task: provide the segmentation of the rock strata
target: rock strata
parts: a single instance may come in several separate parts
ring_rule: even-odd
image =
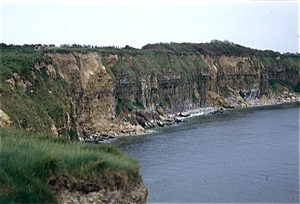
[[[7,128],[11,126],[12,124],[12,122],[11,122],[9,117],[4,111],[0,109],[0,126],[3,128]]]
[[[48,181],[49,185],[56,194],[60,203],[65,204],[90,204],[94,203],[101,204],[115,204],[119,203],[130,204],[145,204],[147,200],[148,191],[144,184],[139,182],[134,181],[129,184],[125,186],[121,185],[110,185],[106,180],[82,181],[78,183],[73,183],[70,178],[53,178]]]
[[[147,189],[143,184],[139,184],[132,188],[130,191],[122,189],[116,190],[111,190],[103,188],[88,192],[89,191],[79,191],[77,190],[73,191],[65,190],[61,191],[58,195],[59,199],[62,204],[87,204],[91,203],[104,204],[115,204],[119,203],[126,204],[146,204],[147,197],[148,193]]]

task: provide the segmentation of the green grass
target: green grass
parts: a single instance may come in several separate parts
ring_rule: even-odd
[[[42,51],[38,50],[34,50],[29,48],[21,47],[6,47],[0,46],[0,51],[1,61],[0,65],[1,75],[0,73],[1,78],[0,79],[4,79],[8,77],[14,72],[16,72],[23,76],[32,82],[33,78],[31,74],[31,70],[33,70],[33,66],[39,61],[42,61],[47,62],[51,61],[50,57],[44,56]]]
[[[118,61],[110,68],[103,59],[102,62],[112,77],[116,85],[116,109],[116,115],[132,110],[145,108],[136,101],[129,102],[122,94],[118,95],[118,87],[122,87],[125,79],[128,83],[128,87],[135,87],[136,91],[134,98],[138,98],[141,94],[141,81],[149,76],[153,79],[157,79],[157,89],[153,89],[153,93],[159,96],[157,102],[161,102],[160,106],[167,107],[178,99],[174,96],[166,96],[164,91],[168,88],[184,87],[194,80],[198,85],[200,93],[204,96],[207,90],[206,84],[210,80],[203,74],[209,74],[209,68],[200,55],[210,55],[218,68],[218,81],[219,85],[225,80],[219,60],[221,55],[240,56],[245,56],[250,58],[255,69],[269,74],[269,80],[275,79],[281,81],[275,85],[270,81],[270,87],[281,91],[281,85],[298,92],[300,91],[299,70],[300,54],[281,54],[277,52],[251,49],[233,43],[214,41],[210,43],[169,43],[149,44],[140,49],[118,49],[111,47],[96,48],[92,47],[52,47],[45,50],[34,50],[34,45],[14,46],[0,44],[0,81],[1,109],[8,114],[15,127],[19,127],[41,131],[51,131],[51,123],[55,125],[61,135],[70,135],[70,128],[76,129],[73,125],[78,118],[72,118],[72,102],[75,101],[76,115],[80,117],[80,100],[85,90],[72,90],[72,85],[68,85],[66,81],[60,77],[55,62],[46,53],[61,53],[84,52],[92,51],[97,52],[103,57],[112,54],[118,55]],[[13,88],[4,80],[14,78],[13,73],[18,73],[22,80],[30,83],[25,92],[16,84]],[[53,65],[57,73],[56,77],[48,76],[46,67],[42,67],[38,70],[33,67],[38,61]],[[190,94],[179,96],[183,99],[197,100]],[[226,96],[226,86],[219,86],[220,92]],[[170,103],[165,102],[164,97],[169,97]],[[76,60],[78,67],[80,60],[77,55]],[[182,89],[185,94],[189,93],[188,89]]]
[[[159,106],[163,108],[170,107],[171,107],[171,102],[169,98],[162,98],[160,101]]]
[[[132,111],[132,110],[136,110],[141,109],[141,110],[145,109],[142,103],[139,102],[137,98],[135,101],[136,102],[131,102],[130,100],[126,99],[119,98],[117,99],[116,114],[118,115],[122,113],[126,113]]]
[[[0,193],[0,203],[57,203],[56,195],[52,191],[47,183],[52,178],[68,177],[76,185],[82,180],[94,181],[102,179],[112,186],[125,188],[131,182],[140,182],[141,178],[139,174],[139,166],[138,162],[122,153],[114,146],[107,144],[95,145],[97,144],[89,144],[75,143],[65,138],[55,138],[51,135],[34,133],[26,131],[13,129],[9,130],[0,129],[1,144]]]
[[[281,93],[285,90],[285,88],[289,89],[291,91],[299,92],[299,82],[296,86],[291,83],[281,80],[274,79],[270,79],[269,82],[270,86],[273,90],[273,91]]]
[[[44,55],[42,50],[34,50],[34,46],[4,46],[2,43],[0,49],[1,54],[0,75],[1,109],[9,115],[15,126],[40,131],[51,131],[51,124],[55,124],[57,128],[64,126],[67,109],[69,104],[67,96],[66,82],[58,75],[54,78],[49,76],[46,72],[47,68],[43,67],[39,70],[33,67],[39,62],[43,62],[46,64],[55,64],[50,57]],[[17,84],[13,86],[4,80],[12,78],[15,79],[12,73],[17,73],[23,81],[29,84],[25,92]]]

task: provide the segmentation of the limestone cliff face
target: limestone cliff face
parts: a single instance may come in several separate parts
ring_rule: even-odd
[[[114,94],[115,84],[111,76],[103,65],[102,62],[102,58],[100,54],[96,52],[79,53],[73,52],[75,53],[61,54],[56,53],[54,54],[49,54],[57,65],[60,76],[66,80],[68,88],[68,96],[70,99],[72,109],[70,113],[72,123],[72,127],[78,131],[78,133],[83,131],[84,129],[96,132],[98,128],[93,128],[95,123],[97,123],[102,119],[112,119],[115,115],[115,98]]]
[[[22,73],[18,71],[11,71],[3,81],[4,85],[9,92],[2,91],[2,109],[9,117],[13,123],[28,129],[48,129],[58,134],[84,136],[94,133],[102,133],[110,135],[125,135],[142,133],[149,120],[157,120],[165,113],[176,113],[207,106],[234,107],[247,105],[253,101],[260,99],[267,100],[281,96],[290,92],[300,92],[299,65],[300,55],[284,55],[275,52],[254,50],[237,45],[217,42],[205,44],[161,44],[147,45],[140,50],[134,49],[97,49],[90,51],[67,49],[60,49],[44,52],[34,64]],[[29,116],[27,109],[32,109]],[[22,97],[27,99],[20,102]],[[13,61],[8,59],[7,63]],[[10,101],[20,101],[15,103]],[[22,54],[27,57],[26,53]]]
[[[126,56],[121,59],[125,61],[126,73],[120,74],[118,69],[112,69],[116,79],[116,93],[117,97],[127,99],[134,103],[135,102],[141,103],[147,111],[155,111],[158,106],[162,106],[165,111],[178,111],[187,109],[191,109],[205,104],[206,84],[208,77],[209,68],[205,65],[201,56],[187,56],[165,53],[159,53],[160,62],[150,59],[154,56],[148,56],[144,54],[129,57],[125,55]],[[187,63],[188,60],[190,64]]]
[[[12,122],[11,122],[9,117],[5,112],[0,109],[0,126],[4,128],[7,128],[11,126]]]
[[[66,53],[54,53],[48,54],[53,60],[57,67],[59,75],[67,82],[68,96],[70,103],[70,127],[76,130],[80,135],[84,130],[90,133],[97,132],[104,132],[108,133],[114,129],[118,129],[119,124],[111,125],[107,125],[109,120],[114,124],[116,116],[126,115],[129,107],[126,106],[133,104],[135,108],[141,108],[147,111],[155,111],[160,106],[167,112],[182,111],[199,107],[205,105],[207,88],[206,90],[206,85],[210,71],[200,55],[192,56],[192,62],[188,62],[190,56],[178,55],[172,55],[168,53],[161,54],[162,64],[155,62],[148,56],[142,55],[136,56],[128,54],[109,54],[97,52],[70,52]],[[139,132],[141,128],[137,126],[132,128]],[[156,70],[150,66],[157,66]]]
[[[221,57],[203,56],[203,57],[210,68],[210,79],[208,82],[208,90],[217,93],[227,98],[230,94],[230,90],[236,90],[241,91],[251,98],[259,97],[264,94],[268,95],[268,82],[269,78],[268,76],[268,72],[261,63],[254,59],[251,59],[251,57],[227,56],[222,55]]]
[[[294,68],[279,63],[278,67],[266,67],[263,62],[254,55],[244,56],[234,56],[226,55],[214,56],[200,53],[184,54],[165,52],[144,53],[140,51],[133,54],[129,52],[121,53],[82,52],[54,53],[49,55],[57,65],[59,74],[65,79],[68,85],[68,96],[72,104],[72,109],[70,115],[72,125],[80,134],[85,131],[90,133],[97,132],[102,132],[115,135],[120,126],[141,131],[141,128],[119,123],[121,119],[128,116],[131,125],[138,125],[139,120],[133,120],[130,112],[136,109],[142,109],[149,112],[155,112],[159,106],[166,112],[179,112],[210,105],[228,107],[237,106],[238,102],[244,99],[255,100],[263,96],[268,98],[270,94],[269,79],[290,80],[293,85],[300,82],[291,72]],[[288,75],[285,70],[289,68]]]
[[[163,44],[147,45],[140,50],[134,49],[100,49],[54,48],[42,51],[37,51],[30,48],[1,48],[0,105],[0,127],[20,127],[28,130],[45,131],[52,132],[56,135],[62,135],[75,139],[79,136],[85,138],[97,137],[96,141],[111,136],[139,134],[145,132],[145,128],[173,124],[177,119],[164,113],[178,113],[182,117],[186,116],[185,111],[210,106],[210,110],[217,108],[243,107],[258,104],[262,101],[267,103],[293,101],[299,101],[300,84],[299,73],[300,54],[282,54],[274,52],[254,50],[230,43],[215,42],[202,44]],[[62,189],[59,195],[61,202],[72,203],[92,203],[96,202],[115,203],[146,203],[147,190],[143,184],[135,185],[130,189],[108,190],[104,188],[100,191],[103,183],[95,186],[97,191],[81,191],[92,186],[88,183],[73,191]]]

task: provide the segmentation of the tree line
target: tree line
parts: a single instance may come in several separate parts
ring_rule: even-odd
[[[104,48],[113,49],[128,49],[133,48],[127,45],[125,47],[115,46],[99,46],[95,45],[77,44],[61,44],[57,47],[66,48],[93,48],[100,49]],[[11,44],[1,43],[0,46],[2,48],[17,47],[22,48],[34,48],[38,46],[41,47],[56,47],[55,44],[25,44],[21,45]]]

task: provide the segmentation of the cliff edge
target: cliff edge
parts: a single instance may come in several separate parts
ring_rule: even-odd
[[[148,128],[161,127],[175,123],[180,122],[182,117],[199,112],[209,112],[230,108],[299,101],[300,84],[299,73],[300,54],[281,54],[277,52],[256,50],[226,42],[214,41],[210,43],[193,44],[189,43],[171,43],[149,44],[140,49],[135,49],[128,46],[123,49],[116,49],[111,47],[97,48],[75,46],[59,47],[51,47],[41,50],[36,50],[34,45],[17,46],[1,43],[0,86],[0,122],[1,128],[19,128],[31,131],[51,133],[59,142],[60,137],[66,137],[76,141],[80,139],[93,142],[98,142],[111,137],[145,133]],[[46,159],[42,158],[41,163],[48,170],[46,180],[58,197],[60,202],[67,203],[91,203],[95,202],[112,203],[145,203],[148,192],[140,179],[133,178],[128,186],[128,178],[116,170],[114,174],[101,172],[106,178],[89,179],[81,174],[76,176],[83,179],[77,182],[68,175],[53,176],[52,165],[56,168],[56,163],[50,163],[58,158],[48,155]],[[104,165],[103,161],[93,162],[84,165],[95,170],[109,166]],[[2,183],[4,191],[0,191],[9,197],[13,191]],[[70,161],[68,151],[65,162],[78,161],[77,156]],[[95,157],[91,155],[81,160],[85,162]],[[83,166],[79,172],[90,170]],[[43,147],[37,150],[45,149],[49,147],[48,143]],[[7,144],[12,144],[6,134]],[[24,152],[25,157],[30,156],[29,152]],[[32,143],[36,146],[43,140]],[[9,155],[14,151],[8,149]],[[49,192],[49,198],[54,196]],[[115,183],[109,185],[110,180]],[[48,154],[51,150],[43,152]],[[62,164],[57,160],[57,165]],[[130,166],[124,164],[126,168]]]
[[[144,133],[146,128],[165,125],[174,123],[175,119],[167,115],[206,107],[227,108],[242,107],[263,104],[273,104],[279,102],[298,101],[300,85],[299,80],[299,54],[281,54],[277,52],[256,50],[227,42],[214,41],[210,43],[195,44],[189,43],[171,43],[149,44],[140,49],[135,49],[128,46],[123,49],[106,48],[54,47],[43,50],[36,50],[29,46],[13,46],[2,44],[1,49],[1,116],[1,122],[7,126],[21,127],[29,130],[50,131],[57,135],[64,135],[73,139],[80,138],[87,138],[94,134],[113,136],[139,134]]]

